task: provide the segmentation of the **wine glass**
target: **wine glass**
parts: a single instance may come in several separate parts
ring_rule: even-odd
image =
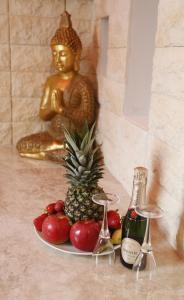
[[[107,213],[109,204],[114,204],[118,202],[119,202],[119,198],[117,195],[109,193],[100,193],[92,196],[92,200],[97,204],[103,205],[104,207],[104,212],[102,224],[101,228],[97,242],[93,251],[93,255],[95,256],[96,264],[96,266],[99,262],[99,258],[100,260],[104,255],[102,254],[107,254],[109,259],[108,258],[109,264],[113,264],[115,260],[115,251],[110,239],[110,235],[108,227]]]
[[[152,219],[156,219],[161,218],[163,214],[163,210],[159,207],[157,205],[151,204],[146,204],[148,205],[144,205],[136,206],[135,210],[137,214],[147,219],[146,229],[143,244],[142,244],[140,252],[137,257],[135,261],[133,266],[133,270],[136,271],[136,279],[140,279],[141,275],[140,271],[147,271],[148,278],[151,279],[156,269],[156,263],[153,252],[151,243],[150,230],[150,220]]]

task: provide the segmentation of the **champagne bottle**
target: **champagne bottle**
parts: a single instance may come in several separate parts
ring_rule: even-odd
[[[138,167],[134,169],[134,176],[132,194],[131,201],[126,215],[123,221],[122,226],[122,233],[121,250],[120,257],[121,263],[125,266],[130,269],[132,268],[136,258],[140,251],[141,246],[143,242],[145,233],[146,225],[146,219],[136,214],[135,208],[139,203],[144,204],[146,200],[146,193],[147,173],[147,169],[143,167]]]

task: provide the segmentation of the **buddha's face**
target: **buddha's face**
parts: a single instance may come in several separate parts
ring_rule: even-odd
[[[55,66],[58,71],[62,73],[66,73],[71,71],[74,70],[75,55],[74,54],[70,48],[62,45],[54,45],[56,46],[52,46],[53,61]]]

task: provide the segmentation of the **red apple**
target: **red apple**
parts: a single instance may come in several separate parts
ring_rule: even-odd
[[[99,223],[94,220],[86,220],[84,221],[79,221],[72,225],[72,227],[70,233],[70,240],[73,246],[81,250],[85,251],[89,251],[89,252],[93,251],[93,250],[95,246],[99,235],[100,229]]]
[[[62,200],[58,200],[55,204],[54,208],[56,212],[64,211],[64,201]]]
[[[51,243],[56,244],[60,244],[66,242],[69,238],[70,231],[71,227],[70,223],[69,218],[63,215],[63,217],[58,218],[58,217],[54,215],[49,215],[44,221],[42,227],[42,235],[45,240]]]
[[[50,215],[56,213],[55,208],[55,204],[57,203],[51,203],[49,204],[48,204],[46,208],[46,212]]]
[[[41,215],[33,220],[34,225],[36,229],[36,230],[41,232],[42,231],[42,227],[43,221],[47,218],[48,214],[45,213]]]
[[[107,212],[108,226],[110,229],[117,229],[121,228],[121,223],[120,216],[117,211],[113,210],[110,210]]]
[[[63,218],[64,215],[65,217],[65,212],[63,211],[59,211],[61,212],[57,212],[55,215],[59,218]]]
[[[98,221],[98,222],[100,229],[101,229],[103,221],[101,220]]]

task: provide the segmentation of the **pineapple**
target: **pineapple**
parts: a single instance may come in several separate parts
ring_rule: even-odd
[[[76,132],[72,133],[65,129],[64,130],[66,142],[66,146],[67,154],[64,159],[64,166],[67,172],[65,176],[67,177],[70,184],[66,197],[65,202],[65,212],[68,217],[74,222],[79,221],[77,220],[94,219],[98,220],[102,219],[103,210],[103,206],[96,204],[92,201],[92,196],[97,193],[103,193],[103,189],[98,186],[98,180],[103,177],[103,168],[101,154],[100,150],[100,146],[95,144],[95,125],[94,123],[90,130],[86,124],[82,134]]]

